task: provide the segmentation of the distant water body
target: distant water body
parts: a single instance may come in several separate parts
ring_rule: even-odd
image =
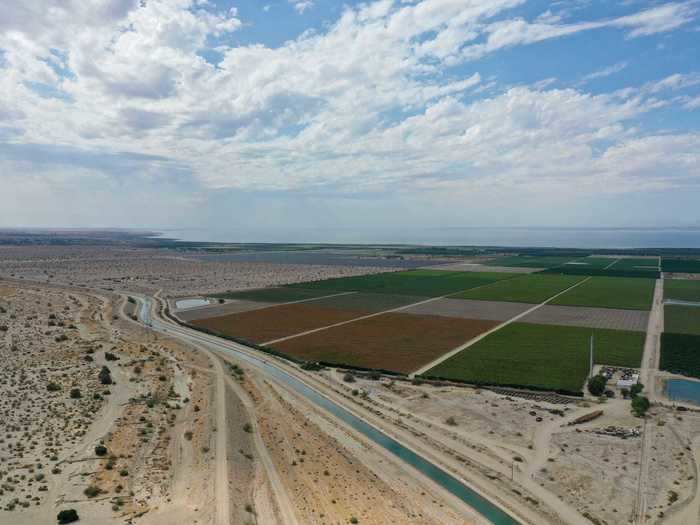
[[[549,247],[595,249],[650,248],[700,248],[700,227],[679,229],[669,228],[645,229],[596,228],[451,228],[409,229],[398,231],[381,231],[369,232],[362,230],[304,229],[289,231],[263,232],[199,229],[173,230],[161,230],[164,236],[187,241],[209,242],[260,243],[274,242],[280,243],[396,244],[449,245],[523,247]]]

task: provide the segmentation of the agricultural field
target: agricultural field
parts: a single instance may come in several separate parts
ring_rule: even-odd
[[[570,276],[535,274],[531,274],[497,282],[480,288],[455,295],[455,298],[526,303],[541,303],[560,292],[572,286],[584,278],[580,276]]]
[[[484,264],[491,266],[538,268],[549,268],[559,266],[576,259],[576,257],[562,256],[537,256],[516,255],[512,256],[505,256],[496,258]]]
[[[617,261],[612,268],[619,270],[648,271],[655,272],[659,270],[659,261],[658,256],[654,258],[622,258]]]
[[[700,280],[690,280],[666,279],[664,282],[664,295],[665,299],[672,299],[691,302],[700,302]]]
[[[325,308],[318,307],[312,302],[277,306],[235,314],[191,321],[192,325],[225,335],[239,338],[259,344],[306,331],[367,315],[368,312]]]
[[[495,321],[461,319],[432,316],[421,316],[398,313],[389,313],[281,342],[271,346],[276,350],[304,360],[338,364],[366,368],[383,369],[409,374],[443,354],[497,325]]]
[[[479,319],[499,321],[506,321],[532,308],[532,304],[478,300],[442,298],[430,302],[414,305],[402,310],[402,313],[407,313],[419,315],[434,315],[470,319]]]
[[[696,335],[685,334],[663,333],[661,336],[661,347],[660,368],[666,371],[692,377],[700,378],[700,336]]]
[[[691,334],[700,335],[700,307],[690,306],[670,305],[666,304],[664,308],[664,331],[669,333],[680,334]]]
[[[575,259],[564,264],[563,266],[567,266],[585,268],[590,268],[603,269],[615,266],[619,260],[619,258],[613,257],[595,257],[591,256],[578,259]]]
[[[321,290],[285,287],[273,287],[253,290],[246,290],[238,292],[230,292],[212,295],[216,298],[242,300],[276,303],[306,300],[329,295],[329,292]]]
[[[301,283],[289,287],[294,289],[301,288],[313,290],[323,290],[329,294],[335,292],[350,291],[391,294],[399,294],[430,297],[442,296],[489,284],[497,281],[514,277],[512,274],[491,272],[454,272],[438,270],[414,270],[402,272],[386,273],[370,275]]]
[[[426,376],[458,380],[478,384],[496,384],[575,392],[582,391],[589,369],[589,339],[592,334],[595,338],[595,363],[615,366],[639,367],[641,361],[645,334],[639,332],[513,323],[497,331],[427,372]]]
[[[534,324],[543,324],[563,326],[577,326],[581,327],[636,331],[645,332],[648,324],[649,313],[641,310],[563,306],[547,304],[522,318],[522,322]]]
[[[681,273],[700,273],[700,258],[678,258],[662,257],[662,269],[664,272]]]
[[[651,279],[613,277],[591,277],[590,279],[552,301],[551,304],[558,305],[595,307],[623,309],[650,310],[653,299],[655,281]]]
[[[319,307],[347,310],[364,311],[373,313],[390,310],[408,305],[422,302],[427,300],[427,297],[397,294],[386,294],[354,292],[349,292],[342,295],[337,295],[320,299],[314,300],[313,304]]]

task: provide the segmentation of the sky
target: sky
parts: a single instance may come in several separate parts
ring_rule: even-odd
[[[345,230],[361,240],[379,232],[486,226],[631,227],[700,226],[700,1],[576,0],[376,0],[25,0],[5,3],[0,11],[0,227],[105,227],[230,229],[268,240],[283,240],[284,232]]]

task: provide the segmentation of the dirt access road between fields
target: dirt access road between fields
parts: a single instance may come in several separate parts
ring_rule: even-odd
[[[543,302],[517,315],[502,323],[459,346],[420,368],[416,371],[409,375],[410,378],[424,373],[450,358],[480,341],[491,334],[528,315],[562,295],[591,279],[591,277],[587,277],[568,288],[554,295]]]
[[[664,327],[663,310],[664,284],[663,279],[656,279],[654,294],[647,330],[639,380],[645,387],[647,396],[652,403],[657,400],[656,389],[656,375],[658,371],[660,356],[660,337]],[[645,482],[648,478],[650,456],[654,455],[651,450],[653,439],[653,430],[645,419],[642,435],[642,442],[640,464],[640,473],[637,491],[636,514],[636,523],[641,524],[645,523],[647,512]]]

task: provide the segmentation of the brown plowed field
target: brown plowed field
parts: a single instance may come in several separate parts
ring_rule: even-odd
[[[648,322],[648,312],[637,310],[564,306],[552,305],[545,305],[520,320],[525,323],[570,326],[637,331],[646,331]]]
[[[412,372],[441,355],[497,325],[495,321],[451,318],[435,316],[424,316],[395,313],[388,313],[282,342],[273,346],[278,350],[299,358],[312,361],[321,361],[362,367],[383,369],[406,373]]]
[[[312,304],[303,304],[297,303],[266,308],[259,310],[192,321],[192,325],[203,327],[222,334],[242,338],[257,343],[262,343],[302,332],[367,315],[366,311],[344,310],[318,307]]]

